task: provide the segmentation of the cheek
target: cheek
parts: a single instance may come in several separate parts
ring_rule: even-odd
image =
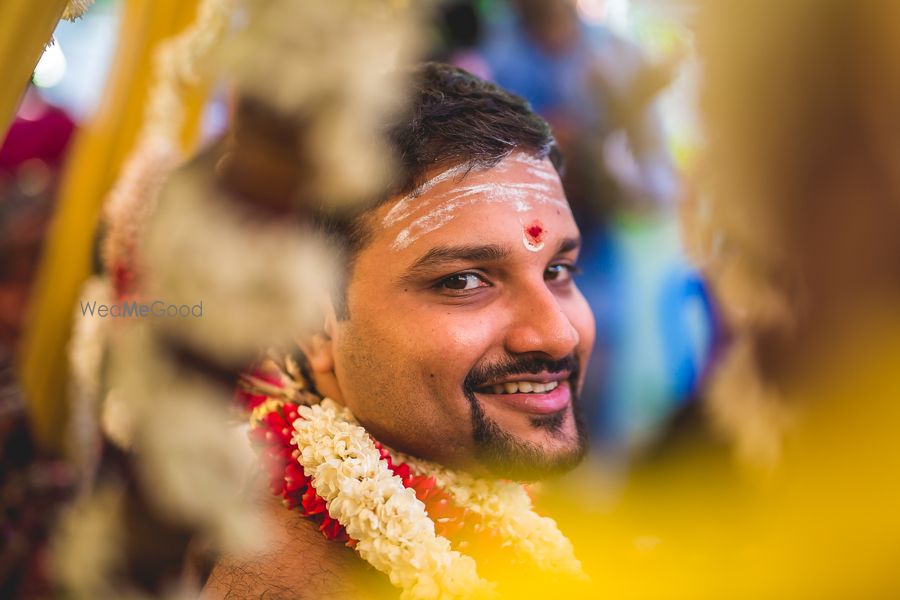
[[[427,329],[413,343],[428,363],[430,384],[441,389],[442,395],[459,396],[462,383],[473,367],[501,341],[503,336],[498,336],[496,319],[468,312],[456,313],[441,311],[431,315]]]
[[[456,314],[443,312],[433,316],[429,321],[429,330],[426,343],[434,344],[444,349],[446,359],[451,359],[455,356],[478,356],[489,346],[493,337],[493,319],[475,316],[470,313]]]
[[[460,394],[462,382],[476,363],[497,344],[499,315],[476,315],[471,312],[436,308],[425,310],[397,306],[379,311],[378,315],[352,313],[355,324],[348,328],[352,334],[343,338],[343,376],[354,388],[376,386],[378,393],[393,396],[382,404],[396,410],[401,396],[406,403],[417,397],[424,402],[449,403]]]
[[[462,392],[462,384],[468,373],[490,346],[489,319],[422,309],[380,314],[350,327],[354,334],[343,337],[341,378],[348,386],[345,400],[355,415],[377,439],[401,449],[433,460],[454,462],[469,454],[471,441],[470,407]],[[351,318],[363,317],[359,312]]]

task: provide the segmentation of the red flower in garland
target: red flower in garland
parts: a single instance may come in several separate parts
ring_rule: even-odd
[[[404,486],[414,490],[418,499],[425,504],[427,514],[434,521],[437,534],[450,539],[455,539],[466,527],[475,527],[480,524],[481,518],[467,509],[456,504],[450,495],[438,486],[433,477],[413,475],[409,466],[404,463],[395,465],[388,451],[379,443],[373,440],[382,460],[386,462],[388,466],[401,480]]]
[[[250,440],[260,451],[268,477],[270,491],[275,495],[280,495],[288,509],[298,508],[302,516],[312,518],[319,522],[319,529],[327,539],[340,541],[352,545],[353,541],[348,536],[343,526],[329,515],[325,501],[318,495],[310,480],[296,459],[297,449],[292,440],[293,428],[292,423],[299,417],[297,404],[285,403],[278,410],[267,413],[257,427],[250,429]],[[267,398],[246,398],[253,395],[244,393],[242,400],[253,406],[258,406]]]
[[[120,300],[124,300],[125,298],[133,293],[136,287],[136,277],[134,271],[127,265],[125,260],[120,260],[115,262],[111,270],[112,274],[112,280],[114,289]]]
[[[316,516],[327,512],[327,507],[325,502],[316,492],[313,486],[309,485],[306,489],[301,498],[300,502],[301,514],[304,516]]]

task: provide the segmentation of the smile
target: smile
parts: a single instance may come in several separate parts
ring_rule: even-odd
[[[559,385],[559,381],[553,381],[545,383],[534,381],[521,381],[519,382],[511,382],[490,386],[489,390],[495,394],[535,393],[543,393],[551,391]]]
[[[525,381],[505,382],[486,386],[477,390],[478,394],[486,399],[521,412],[540,415],[556,413],[564,409],[571,403],[571,390],[567,381],[561,381]]]

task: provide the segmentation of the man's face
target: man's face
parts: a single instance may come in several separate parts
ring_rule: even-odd
[[[526,479],[573,467],[587,448],[576,400],[594,339],[593,314],[572,279],[580,239],[558,177],[549,161],[516,152],[492,169],[435,173],[416,195],[392,200],[366,216],[370,239],[356,260],[346,293],[349,318],[331,324],[334,373],[342,400],[375,438],[395,449],[476,473]]]

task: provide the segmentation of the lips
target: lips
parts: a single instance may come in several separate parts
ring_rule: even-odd
[[[476,392],[486,399],[521,412],[539,415],[552,414],[564,409],[571,403],[571,391],[569,382],[565,380],[553,380],[545,383],[538,381],[520,381],[489,385],[481,388]]]

